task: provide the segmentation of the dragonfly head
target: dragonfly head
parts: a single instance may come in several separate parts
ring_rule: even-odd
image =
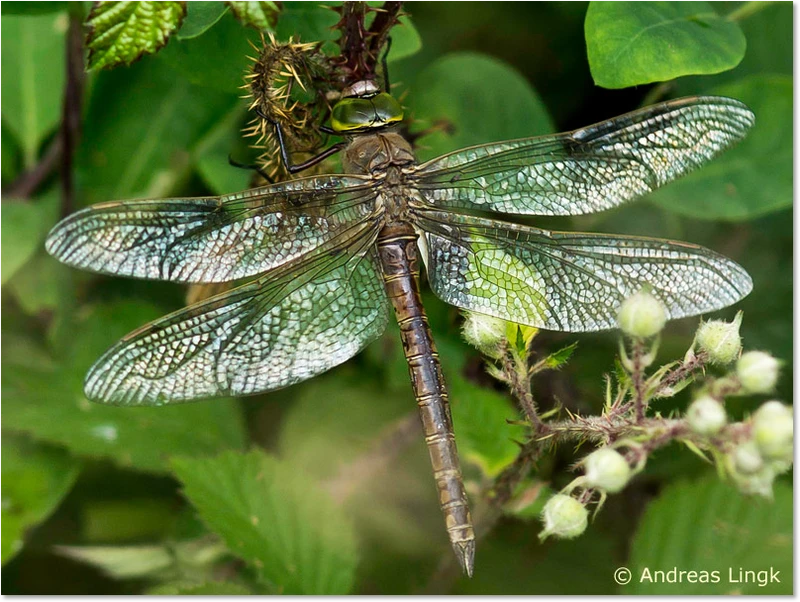
[[[403,121],[403,110],[401,106],[390,94],[380,91],[380,87],[373,80],[361,80],[347,87],[342,93],[342,98],[334,105],[331,116],[331,126],[337,132],[345,134],[361,133]]]

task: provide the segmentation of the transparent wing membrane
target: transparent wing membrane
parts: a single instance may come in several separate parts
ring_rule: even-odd
[[[478,209],[512,214],[575,215],[605,210],[640,196],[698,167],[744,137],[754,122],[754,115],[746,106],[735,100],[717,97],[691,97],[663,103],[567,133],[477,146],[454,152],[425,163],[412,173],[412,181],[426,201],[435,207]]]
[[[428,250],[427,272],[432,290],[446,302],[459,307],[511,321],[547,329],[573,332],[602,330],[615,327],[619,304],[646,284],[664,304],[670,318],[679,318],[717,310],[736,302],[750,292],[753,281],[738,264],[703,247],[659,239],[582,233],[552,232],[497,221],[433,211],[417,211],[415,216],[417,227],[422,230]]]
[[[247,395],[284,387],[311,377],[346,361],[383,332],[390,314],[374,246],[376,228],[363,227],[357,238],[330,243],[305,257],[272,270],[253,282],[160,319],[130,334],[109,350],[90,370],[85,383],[85,394],[92,400],[120,405],[157,405],[223,395]]]
[[[47,237],[46,248],[54,257],[72,266],[103,273],[180,282],[223,282],[254,275],[296,258],[368,219],[374,211],[375,190],[369,179],[352,176],[320,176],[301,179],[220,197],[109,202],[92,206],[75,213],[58,224]]]

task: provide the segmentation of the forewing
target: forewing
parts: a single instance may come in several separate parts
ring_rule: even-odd
[[[435,207],[480,209],[510,214],[575,215],[605,210],[645,194],[703,164],[745,136],[754,122],[754,114],[739,101],[720,97],[691,97],[659,104],[568,133],[476,146],[445,155],[420,166],[411,179],[425,200]]]
[[[220,197],[108,202],[88,207],[62,220],[49,234],[45,247],[54,257],[70,265],[97,272],[143,278],[187,282],[223,282],[254,275],[291,260],[317,247],[367,218],[374,210],[375,187],[368,179],[352,176],[318,176],[290,181]]]
[[[367,230],[347,247],[330,244],[308,256],[277,268],[251,283],[160,319],[130,334],[109,350],[90,370],[85,383],[86,396],[92,400],[119,405],[158,405],[224,395],[247,395],[281,388],[311,377],[346,361],[384,331],[388,317],[388,305],[374,247],[375,232]]]
[[[428,251],[427,272],[431,287],[437,296],[455,306],[519,323],[552,330],[579,332],[614,328],[619,307],[624,299],[647,285],[665,306],[669,318],[679,318],[717,310],[737,302],[751,291],[751,278],[737,263],[703,247],[671,241],[638,237],[548,231],[490,220],[426,210],[416,214],[416,224],[423,232]]]

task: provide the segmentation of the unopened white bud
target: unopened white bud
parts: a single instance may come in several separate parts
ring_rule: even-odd
[[[741,350],[741,338],[739,332],[743,313],[739,312],[731,323],[715,320],[703,323],[698,329],[696,339],[699,349],[705,352],[712,363],[725,365],[735,361]]]
[[[739,358],[736,367],[736,373],[745,391],[749,393],[766,393],[771,391],[777,382],[779,367],[779,361],[767,353],[759,351],[748,351]]]
[[[719,401],[707,395],[703,395],[692,402],[687,411],[686,418],[689,425],[693,432],[702,435],[715,435],[724,427],[727,422],[727,417],[725,409]]]
[[[649,292],[642,290],[624,300],[620,308],[618,316],[618,323],[621,330],[629,336],[645,338],[653,336],[662,330],[665,324],[667,317],[664,307],[658,299]]]
[[[463,335],[466,341],[483,352],[493,356],[496,352],[498,346],[505,337],[506,333],[506,321],[482,314],[467,312],[465,314],[466,318],[462,330]]]
[[[791,462],[793,453],[793,412],[791,408],[777,401],[769,401],[762,405],[753,416],[753,438],[760,452],[765,459],[783,462]]]
[[[601,489],[609,493],[616,493],[622,490],[631,478],[631,469],[629,463],[619,452],[609,448],[602,448],[590,454],[585,461],[585,470],[586,484],[590,487]]]
[[[738,473],[746,475],[751,475],[760,471],[764,466],[764,462],[757,446],[751,440],[738,445],[733,452],[734,465]]]
[[[759,495],[768,499],[773,497],[772,487],[776,473],[774,469],[770,466],[764,466],[762,469],[752,474],[744,475],[735,475],[734,481],[741,492],[746,494],[755,495]]]
[[[539,534],[539,538],[543,540],[552,535],[558,538],[565,539],[575,538],[584,532],[588,524],[588,511],[579,501],[569,495],[557,494],[547,501],[542,512],[542,519],[544,523],[544,530]]]

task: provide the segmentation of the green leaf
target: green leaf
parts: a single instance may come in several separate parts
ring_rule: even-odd
[[[701,169],[653,193],[648,197],[665,209],[696,218],[709,219],[743,220],[791,207],[793,200],[792,161],[793,157],[792,134],[789,124],[793,123],[793,82],[790,76],[764,75],[751,77],[713,89],[709,93],[736,98],[748,105],[756,115],[755,125],[744,141]]]
[[[590,2],[585,21],[585,34],[589,64],[594,81],[599,86],[607,88],[620,88],[670,80],[685,75],[718,73],[734,68],[745,55],[746,41],[743,33],[737,24],[717,15],[708,2]]]
[[[186,14],[186,3],[167,1],[100,1],[93,6],[86,23],[89,28],[86,44],[89,49],[88,69],[106,69],[121,65],[129,65],[145,55],[154,53],[164,46],[170,37],[180,26]]]
[[[156,198],[175,194],[177,187],[190,175],[194,160],[202,154],[207,134],[212,136],[219,123],[226,120],[231,110],[243,102],[235,96],[192,85],[161,59],[166,50],[151,60],[140,62],[127,69],[102,72],[96,78],[85,124],[85,130],[76,157],[77,180],[82,204],[128,198]],[[206,39],[219,29],[220,24],[201,38]],[[195,44],[196,39],[182,44]]]
[[[775,484],[775,502],[743,496],[727,485],[715,480],[674,484],[664,490],[656,501],[648,506],[633,540],[629,567],[633,575],[631,583],[620,591],[626,594],[669,595],[754,594],[788,594],[792,593],[792,489],[781,483]],[[669,571],[675,568],[681,570],[706,571],[712,576],[716,571],[717,583],[692,583],[686,578],[673,583],[653,582],[654,571]],[[770,568],[779,571],[780,582],[760,587],[758,583],[741,583],[739,570],[770,572]]]
[[[277,22],[280,10],[277,4],[274,2],[262,0],[256,1],[225,1],[235,16],[243,25],[250,26],[262,31],[273,31]]]
[[[416,54],[422,47],[422,40],[418,32],[410,19],[406,16],[401,16],[397,25],[392,28],[390,33],[392,40],[392,44],[386,62],[391,63]]]
[[[63,11],[67,11],[69,3],[65,1],[43,1],[29,2],[7,2],[2,5],[1,9],[2,15],[38,15]]]
[[[96,308],[88,314],[73,337],[74,351],[53,363],[46,352],[23,340],[23,344],[6,342],[2,347],[3,357],[2,386],[4,428],[28,433],[36,439],[64,445],[76,455],[111,459],[119,465],[147,472],[162,473],[170,456],[179,454],[206,455],[229,449],[242,449],[245,439],[240,406],[235,400],[212,400],[195,404],[150,408],[127,408],[107,406],[88,402],[82,393],[82,380],[91,363],[98,358],[103,350],[128,331],[159,315],[161,311],[147,304],[132,302],[120,302]]]
[[[791,3],[773,2],[764,2],[759,5],[762,10],[738,21],[747,41],[747,49],[743,59],[736,68],[711,76],[691,76],[678,79],[674,83],[676,94],[680,96],[696,94],[713,87],[740,80],[748,75],[778,74],[793,75],[793,7]],[[743,2],[724,2],[716,5],[717,10],[722,13],[730,13],[743,6]]]
[[[185,584],[165,584],[152,589],[147,592],[148,595],[172,595],[170,596],[185,595],[222,596],[238,596],[251,595],[254,593],[244,586],[234,582],[209,582],[197,585]]]
[[[248,57],[254,53],[252,44],[259,43],[259,34],[251,29],[244,29],[232,14],[226,11],[215,25],[201,36],[186,40],[172,40],[158,57],[165,61],[186,81],[194,85],[220,91],[238,97],[242,95],[242,87],[245,83],[245,76],[252,64]]]
[[[571,344],[551,354],[546,358],[545,362],[548,367],[554,369],[561,367],[568,362],[578,345],[578,341]]]
[[[313,2],[285,1],[276,28],[276,37],[280,40],[287,40],[292,36],[296,42],[310,42],[314,41],[327,42],[335,40],[340,33],[334,28],[339,19],[339,14],[319,3]]]
[[[407,114],[420,123],[416,130],[439,124],[445,125],[451,133],[437,132],[421,138],[419,156],[423,160],[472,145],[553,132],[553,125],[541,100],[523,77],[510,67],[495,59],[474,53],[453,53],[436,60],[418,76],[409,95]]]
[[[25,264],[25,268],[18,270],[12,279],[6,284],[6,289],[15,296],[22,310],[29,315],[36,315],[45,311],[50,312],[55,311],[66,302],[63,297],[65,293],[72,294],[70,268],[62,264],[47,254],[41,249]]]
[[[187,40],[201,35],[217,23],[227,10],[226,5],[219,1],[196,1],[188,3],[186,17],[176,36],[177,40]]]
[[[42,246],[47,232],[56,223],[58,204],[58,190],[53,190],[43,198],[35,201],[4,201],[2,215],[0,219],[0,227],[2,231],[1,248],[2,263],[0,267],[2,281],[4,285]]]
[[[351,590],[357,561],[356,542],[351,527],[328,497],[310,483],[305,475],[258,450],[244,454],[228,452],[212,459],[174,458],[173,467],[184,488],[185,494],[212,530],[223,538],[232,552],[250,564],[261,578],[275,593],[294,594],[346,594]]]
[[[35,165],[41,141],[59,124],[65,79],[65,35],[69,19],[63,14],[46,14],[38,16],[20,16],[3,14],[2,19],[2,115],[4,124],[14,133],[22,149],[24,167],[29,170]]]
[[[34,443],[25,438],[3,433],[2,449],[2,564],[6,564],[22,547],[26,530],[45,520],[56,508],[74,484],[79,472],[79,463],[61,448]]]
[[[250,187],[253,171],[229,164],[229,157],[247,157],[247,149],[246,144],[243,140],[240,127],[246,112],[245,104],[237,104],[205,136],[201,144],[197,145],[193,154],[198,172],[206,185],[217,194],[225,194],[242,190]]]

